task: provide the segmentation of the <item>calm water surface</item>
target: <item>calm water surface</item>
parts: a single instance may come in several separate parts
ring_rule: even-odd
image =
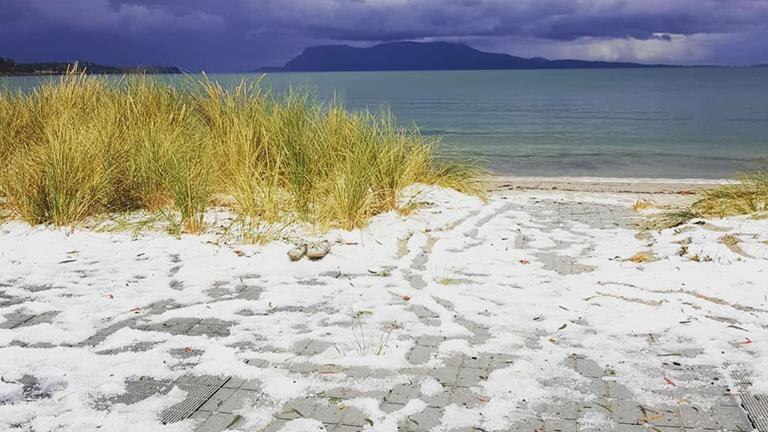
[[[319,97],[328,100],[341,98],[349,108],[377,110],[388,106],[404,125],[416,124],[424,134],[442,136],[442,154],[482,159],[495,172],[508,175],[690,178],[722,178],[759,166],[768,160],[768,68],[713,68],[707,69],[500,71],[300,73],[269,74],[264,82],[279,92],[293,86],[313,89]],[[40,82],[41,78],[0,78],[0,87],[28,89]],[[245,76],[255,78],[259,75],[211,75],[225,85],[234,84]],[[176,82],[179,77],[163,77]]]

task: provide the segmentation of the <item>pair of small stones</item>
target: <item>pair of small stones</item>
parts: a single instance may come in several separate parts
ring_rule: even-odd
[[[319,260],[326,256],[330,251],[331,247],[330,242],[326,240],[321,241],[308,244],[304,243],[300,244],[288,251],[288,255],[291,261],[297,261],[305,256],[312,260]]]

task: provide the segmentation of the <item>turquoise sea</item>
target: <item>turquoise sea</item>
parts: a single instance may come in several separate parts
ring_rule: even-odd
[[[678,69],[465,71],[310,73],[283,73],[266,75],[264,82],[278,92],[293,86],[311,89],[323,100],[342,99],[348,108],[377,110],[387,106],[404,125],[417,125],[423,134],[442,136],[441,154],[483,160],[490,169],[499,174],[517,176],[651,177],[656,178],[723,178],[763,165],[768,158],[768,68],[682,68]],[[0,88],[28,89],[46,78],[0,77]],[[232,85],[244,77],[257,79],[259,74],[221,74],[210,76],[226,85]],[[177,82],[180,77],[162,77]]]

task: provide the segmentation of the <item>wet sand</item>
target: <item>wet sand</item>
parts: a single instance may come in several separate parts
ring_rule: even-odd
[[[701,190],[728,183],[730,180],[722,179],[715,180],[705,179],[668,179],[632,178],[548,177],[527,177],[491,176],[486,179],[491,191],[522,190],[553,190],[579,192],[599,192],[649,194],[677,194],[681,195],[692,194]]]

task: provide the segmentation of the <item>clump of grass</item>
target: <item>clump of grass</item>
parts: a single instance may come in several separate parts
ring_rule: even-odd
[[[645,199],[639,199],[633,204],[632,209],[637,212],[639,212],[655,207],[655,203],[652,201]]]
[[[75,224],[95,215],[138,210],[171,215],[178,232],[198,232],[205,229],[204,212],[214,201],[230,203],[243,231],[251,231],[255,238],[263,238],[263,231],[274,232],[275,224],[301,220],[326,228],[335,226],[348,229],[364,226],[373,214],[399,209],[398,197],[403,189],[418,182],[437,185],[482,195],[478,169],[474,165],[441,160],[436,155],[436,141],[422,137],[417,130],[400,128],[390,113],[351,113],[339,105],[319,104],[308,92],[293,91],[276,96],[256,82],[244,81],[229,90],[203,76],[201,80],[190,78],[181,86],[164,85],[148,77],[125,78],[116,83],[102,78],[71,73],[57,82],[46,83],[30,93],[0,93],[0,194],[7,208],[17,216],[32,223]]]
[[[4,153],[7,153],[0,179],[0,188],[10,208],[23,218],[33,223],[49,222],[60,225],[85,218],[109,208],[116,181],[114,161],[119,159],[119,151],[109,145],[114,141],[117,122],[116,109],[110,96],[110,90],[101,81],[91,81],[79,76],[71,76],[56,86],[44,86],[28,96],[18,95],[11,99],[11,112],[20,111],[18,122],[2,125],[7,128],[2,136]]]
[[[768,213],[768,170],[764,169],[739,176],[736,182],[701,191],[700,198],[687,208],[677,211],[662,213],[648,220],[647,227],[653,229],[664,229],[677,227],[697,218],[718,218],[742,215],[752,215],[756,217],[765,217]]]
[[[729,247],[734,247],[738,246],[741,241],[736,235],[730,234],[729,234],[722,236],[719,240],[719,242]]]
[[[628,261],[640,264],[641,263],[647,263],[653,261],[654,259],[653,253],[648,251],[642,251],[635,254],[631,257],[627,259]]]
[[[662,230],[671,228],[675,228],[685,224],[691,220],[702,217],[702,215],[697,211],[689,208],[679,210],[661,213],[650,218],[646,221],[643,227],[646,229]]]
[[[721,217],[768,212],[768,170],[762,170],[740,176],[737,182],[711,189],[702,192],[702,197],[691,206],[702,215]]]

